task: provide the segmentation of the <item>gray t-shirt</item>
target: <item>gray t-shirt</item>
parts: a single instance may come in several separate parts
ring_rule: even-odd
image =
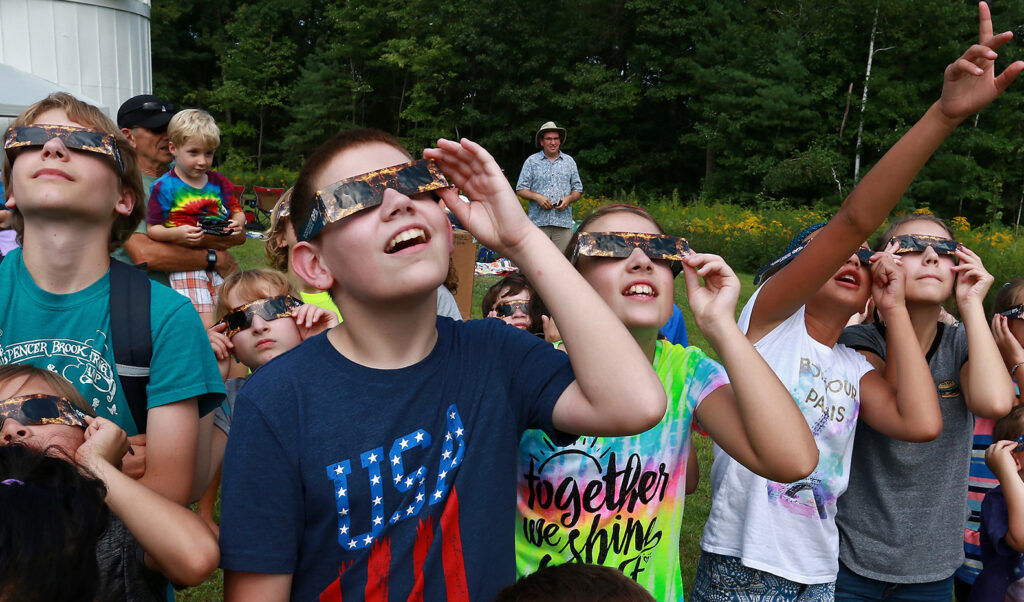
[[[235,401],[238,392],[245,383],[248,377],[239,377],[225,380],[226,398],[217,409],[214,416],[214,424],[227,435],[229,435]]]
[[[936,385],[943,421],[943,430],[935,441],[920,443],[899,441],[880,434],[860,419],[857,426],[848,490],[839,498],[837,520],[840,536],[840,560],[856,574],[876,580],[897,583],[924,583],[945,579],[952,575],[964,560],[963,535],[967,512],[968,477],[974,425],[974,417],[967,408],[960,386],[960,370],[968,358],[966,332],[962,325],[955,327],[939,323],[935,340],[926,357]],[[885,359],[884,326],[871,324],[846,327],[838,341],[854,349],[873,352]]]
[[[452,293],[442,284],[437,290],[437,315],[447,317],[457,321],[461,321],[462,317],[456,301]]]

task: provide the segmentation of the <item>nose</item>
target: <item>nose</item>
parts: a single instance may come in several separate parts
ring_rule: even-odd
[[[411,198],[393,189],[389,188],[384,190],[384,192],[380,210],[383,220],[387,221],[405,214],[409,214],[414,212],[414,205]]]
[[[264,320],[261,316],[257,315],[253,317],[252,324],[250,328],[254,333],[259,333],[266,332],[269,328],[269,321]]]
[[[938,263],[939,256],[932,246],[927,246],[923,253],[922,259],[924,263]]]
[[[52,158],[60,160],[67,160],[70,153],[68,149],[60,138],[55,136],[47,141],[42,148],[42,154],[43,158]]]
[[[651,271],[653,267],[653,263],[650,258],[646,255],[642,249],[638,248],[634,248],[627,259],[627,269],[630,271]]]
[[[31,434],[29,427],[23,425],[13,418],[6,418],[3,422],[0,428],[0,442],[5,445],[13,443],[26,438]]]

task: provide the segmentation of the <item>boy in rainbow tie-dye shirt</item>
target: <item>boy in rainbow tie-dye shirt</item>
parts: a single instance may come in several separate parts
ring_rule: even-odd
[[[214,153],[220,142],[220,132],[212,116],[204,111],[192,109],[176,113],[168,125],[169,148],[175,159],[175,166],[156,181],[151,188],[147,216],[147,234],[156,241],[176,243],[191,247],[201,246],[205,232],[199,223],[204,220],[228,220],[230,224],[221,229],[222,234],[237,245],[244,242],[244,213],[234,194],[232,185],[226,177],[210,169]],[[169,273],[171,287],[189,298],[200,315],[206,328],[212,326],[212,317],[219,287],[223,280],[213,269],[214,256],[207,270]]]

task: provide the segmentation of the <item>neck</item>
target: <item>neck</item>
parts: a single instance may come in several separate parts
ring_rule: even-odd
[[[345,307],[344,321],[329,333],[328,338],[337,351],[353,362],[367,367],[379,369],[398,369],[413,365],[426,358],[433,349],[437,340],[436,315],[436,289],[431,294],[404,301],[389,301],[385,303],[368,303],[346,296],[339,298],[339,307]]]
[[[907,302],[907,309],[916,335],[922,350],[925,354],[930,347],[937,333],[941,306],[933,304],[923,304]]]
[[[205,172],[198,178],[191,178],[175,165],[174,170],[177,175],[180,179],[194,188],[201,188],[205,186],[208,181],[208,177]]]
[[[140,157],[139,163],[140,169],[143,175],[153,177],[158,177],[166,173],[168,166],[169,165],[150,162],[145,160]]]
[[[840,311],[836,312],[834,307],[824,307],[816,303],[813,297],[806,305],[805,314],[805,325],[808,333],[812,338],[820,343],[829,347],[834,347],[854,310],[847,313]]]
[[[79,222],[48,223],[43,227],[33,227],[26,222],[23,249],[23,257],[26,268],[38,287],[48,292],[56,294],[67,294],[77,292],[93,284],[107,272],[110,260],[108,248],[109,224],[102,229],[85,227]]]
[[[653,363],[655,355],[658,330],[645,329],[641,330],[629,328],[630,333],[631,333],[650,363]]]

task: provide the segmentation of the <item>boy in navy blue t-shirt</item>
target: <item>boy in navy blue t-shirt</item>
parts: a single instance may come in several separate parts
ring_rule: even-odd
[[[291,258],[297,274],[321,290],[328,290],[345,313],[344,323],[313,338],[256,371],[239,394],[225,461],[221,542],[227,600],[341,599],[488,600],[514,580],[515,455],[521,432],[540,427],[559,441],[568,433],[614,435],[644,431],[661,419],[665,405],[663,387],[632,337],[541,231],[530,223],[493,158],[475,143],[443,141],[423,154],[436,163],[414,162],[397,140],[378,130],[355,130],[336,135],[314,152],[301,172],[293,196],[292,213],[299,240]],[[569,356],[534,337],[490,320],[462,323],[436,317],[436,287],[444,280],[452,247],[451,228],[435,198],[439,196],[481,243],[512,258],[532,280],[558,322]],[[474,201],[464,205],[437,168]]]

